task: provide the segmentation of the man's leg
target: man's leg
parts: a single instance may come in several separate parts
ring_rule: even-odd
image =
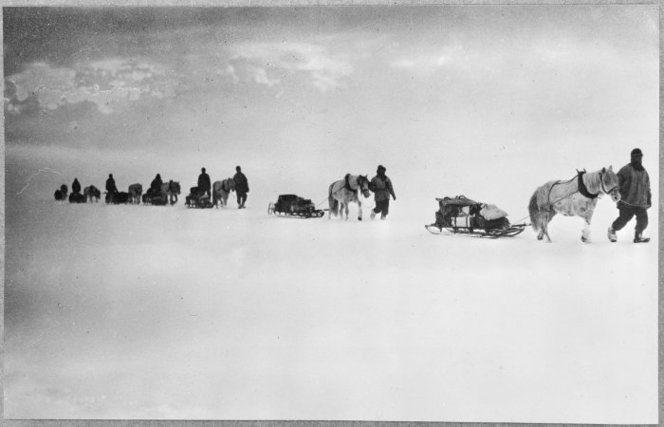
[[[635,213],[635,209],[632,207],[623,203],[619,203],[618,207],[619,211],[619,217],[616,219],[608,230],[608,237],[611,242],[616,242],[617,240],[616,231],[620,230],[631,220]]]
[[[381,211],[381,219],[383,219],[384,220],[388,214],[389,210],[389,199],[387,199],[382,202]]]
[[[370,217],[373,220],[375,218],[376,214],[380,212],[380,202],[376,200],[375,203],[375,207],[371,210]]]
[[[635,208],[621,204],[619,208],[619,217],[615,220],[611,226],[613,230],[618,231],[622,229],[633,217],[635,214]]]
[[[647,228],[648,224],[648,219],[647,210],[644,208],[636,208],[636,213],[635,211],[636,216],[635,237],[635,242],[645,242],[650,240],[642,237],[642,232]]]

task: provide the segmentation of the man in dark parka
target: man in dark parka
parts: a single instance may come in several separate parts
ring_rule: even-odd
[[[631,151],[631,159],[630,163],[621,168],[617,175],[619,179],[619,187],[621,198],[617,205],[619,212],[619,217],[616,219],[608,230],[608,237],[611,242],[617,242],[616,231],[620,230],[636,215],[636,221],[634,243],[645,243],[651,239],[641,236],[648,224],[648,218],[647,209],[652,206],[652,199],[649,176],[642,164],[642,152],[638,147]]]
[[[235,184],[235,188],[238,206],[239,210],[245,208],[245,204],[247,199],[247,194],[249,191],[248,181],[246,177],[242,172],[240,166],[236,166],[236,173],[233,178]]]
[[[396,198],[390,178],[385,175],[386,168],[380,164],[377,169],[377,174],[371,181],[369,187],[374,193],[374,195],[376,205],[370,215],[371,219],[374,219],[376,214],[381,213],[381,219],[384,220],[389,212],[389,207],[390,195],[395,201]]]
[[[199,190],[199,194],[206,194],[209,198],[211,195],[211,181],[209,176],[206,172],[205,168],[201,168],[201,174],[199,175],[197,185]]]
[[[79,194],[81,190],[81,186],[77,178],[75,178],[72,184],[72,193],[77,194]]]
[[[106,180],[105,187],[107,192],[111,194],[114,194],[118,192],[115,181],[112,174],[109,174],[109,178]]]

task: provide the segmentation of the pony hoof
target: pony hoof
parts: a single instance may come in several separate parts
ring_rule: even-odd
[[[581,236],[581,241],[584,243],[591,243],[591,242],[590,238],[582,237]]]
[[[358,217],[358,221],[362,221],[362,218]]]

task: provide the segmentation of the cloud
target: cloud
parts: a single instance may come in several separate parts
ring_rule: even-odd
[[[261,42],[259,43],[242,43],[233,47],[231,51],[231,58],[233,70],[237,70],[244,63],[250,64],[245,68],[249,79],[262,84],[266,84],[271,87],[277,85],[280,81],[268,75],[269,70],[301,73],[308,76],[312,85],[323,91],[342,86],[342,80],[353,72],[353,68],[349,61],[342,55],[333,55],[324,46],[308,43],[274,42],[275,43]]]
[[[250,66],[252,67],[248,67],[249,74],[251,75],[252,80],[256,83],[265,85],[269,87],[275,86],[281,82],[277,79],[273,79],[269,78],[265,69],[258,67]]]
[[[440,70],[454,67],[459,68],[463,68],[469,66],[478,59],[478,55],[473,53],[460,44],[453,44],[439,49],[426,52],[418,52],[400,56],[392,60],[390,64],[392,68],[424,73],[426,74],[436,72]]]
[[[121,58],[110,58],[102,60],[76,64],[70,68],[64,67],[52,67],[48,64],[39,62],[30,64],[21,72],[5,78],[5,111],[14,114],[19,114],[26,109],[21,105],[32,99],[36,101],[41,110],[55,110],[62,106],[84,102],[93,102],[97,107],[99,112],[106,114],[114,112],[117,107],[139,100],[143,95],[161,98],[174,95],[175,85],[168,77],[161,66],[143,61],[139,62]]]
[[[225,70],[218,72],[218,74],[223,75],[229,75],[234,83],[239,83],[240,79],[237,74],[234,67],[232,65],[228,65]]]

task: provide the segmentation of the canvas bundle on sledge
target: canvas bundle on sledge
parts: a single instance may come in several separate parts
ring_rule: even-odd
[[[440,207],[435,213],[435,222],[424,227],[433,234],[440,234],[444,229],[454,233],[462,233],[493,237],[511,237],[520,233],[525,229],[526,224],[510,225],[506,212],[495,205],[478,202],[461,195],[452,198],[450,197],[436,198]]]

